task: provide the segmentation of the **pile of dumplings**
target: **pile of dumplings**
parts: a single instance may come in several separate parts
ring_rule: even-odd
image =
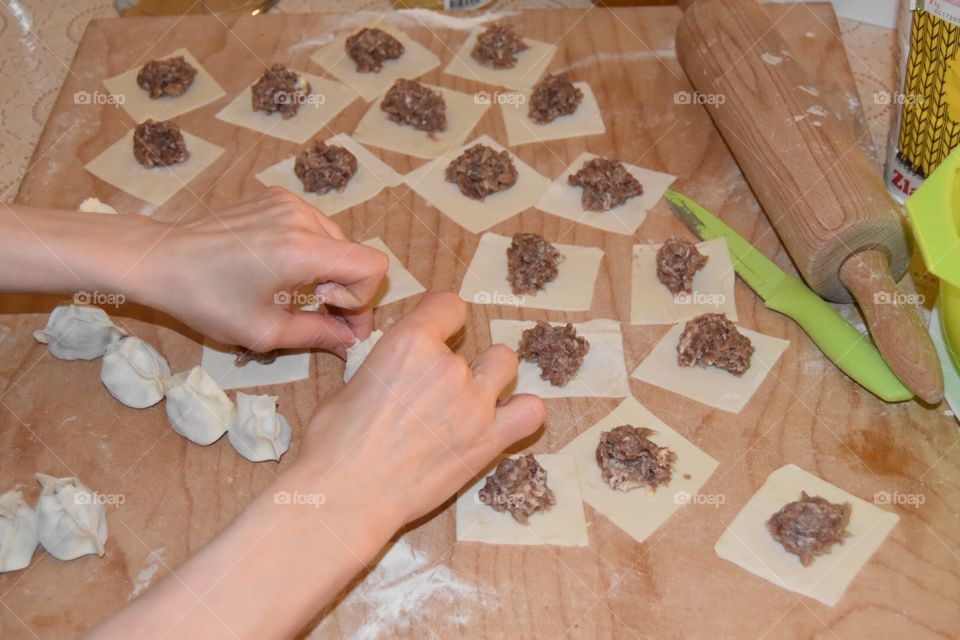
[[[165,358],[145,340],[129,335],[114,324],[102,309],[92,306],[65,304],[54,309],[44,329],[34,333],[35,339],[47,345],[51,355],[64,360],[90,360],[102,358],[101,381],[112,396],[126,406],[139,409],[151,407],[165,399],[167,416],[174,431],[194,443],[208,446],[226,434],[235,450],[250,461],[278,460],[289,448],[293,431],[286,419],[277,412],[277,396],[236,393],[236,405],[200,366],[173,376]]]
[[[55,558],[66,561],[92,554],[103,556],[108,535],[105,504],[92,491],[73,477],[58,478],[37,472],[36,478],[43,488],[35,510],[26,503],[20,490],[16,488],[0,496],[0,573],[19,570],[28,567],[37,547],[41,545]]]

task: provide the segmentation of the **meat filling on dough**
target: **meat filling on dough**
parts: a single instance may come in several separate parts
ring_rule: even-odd
[[[266,352],[259,352],[249,349],[239,347],[234,351],[235,357],[234,365],[238,367],[242,367],[251,362],[256,362],[263,365],[271,364],[275,361],[279,354],[279,350],[274,350]]]
[[[295,159],[294,172],[302,183],[305,191],[320,194],[324,194],[334,190],[342,191],[358,169],[358,161],[354,154],[344,147],[333,145],[327,145],[321,140],[317,140],[300,151]]]
[[[625,491],[646,486],[653,492],[661,485],[666,485],[670,482],[676,454],[667,447],[660,447],[648,438],[656,433],[651,429],[629,425],[621,425],[607,432],[602,432],[595,456],[603,478],[613,490]]]
[[[679,366],[714,366],[727,371],[736,376],[741,376],[749,369],[754,348],[749,338],[740,333],[734,324],[722,314],[707,312],[687,322],[680,336],[677,348]]]
[[[766,522],[766,526],[771,536],[789,552],[798,555],[803,566],[811,565],[816,556],[828,554],[834,544],[841,544],[850,535],[846,528],[849,522],[852,508],[848,501],[838,505],[818,496],[810,496],[802,490],[800,499],[785,505]]]
[[[152,60],[144,65],[138,73],[136,80],[138,85],[148,92],[150,99],[157,99],[164,96],[175,97],[184,94],[191,85],[197,73],[197,69],[185,60],[183,56],[178,56],[159,60]]]
[[[170,166],[185,161],[191,157],[180,129],[175,123],[167,121],[156,121],[149,119],[135,127],[133,139],[133,150],[134,156],[138,163],[147,168]]]
[[[489,25],[483,32],[478,35],[476,42],[471,52],[471,57],[482,65],[496,69],[506,69],[515,67],[517,63],[517,53],[529,48],[514,31],[512,26],[494,23]]]
[[[554,386],[563,386],[577,374],[590,347],[589,341],[577,334],[575,329],[569,322],[564,326],[553,326],[543,321],[538,321],[536,326],[523,332],[517,352],[519,359],[535,363],[541,368],[541,378],[548,381]]]
[[[433,133],[444,131],[447,126],[446,107],[442,94],[412,80],[398,79],[385,95],[380,107],[387,115],[388,119],[401,125],[408,125],[420,130]]]
[[[528,117],[537,124],[547,124],[561,116],[573,114],[584,97],[582,91],[573,85],[569,80],[566,73],[548,75],[536,84],[532,92],[528,112]]]
[[[305,77],[279,64],[273,64],[252,87],[252,107],[254,111],[262,111],[268,114],[279,112],[284,120],[294,117],[305,100],[311,89],[310,85]]]
[[[345,47],[347,53],[356,65],[356,71],[362,73],[377,73],[381,71],[384,61],[398,58],[404,53],[405,49],[402,43],[391,35],[377,28],[365,28],[346,38]]]
[[[448,165],[445,172],[445,181],[455,183],[463,195],[476,200],[482,200],[488,195],[509,189],[517,182],[518,173],[508,151],[497,151],[483,144],[477,144],[466,150]]]
[[[508,264],[508,280],[515,295],[534,294],[544,288],[546,284],[555,280],[559,274],[558,265],[564,258],[554,245],[538,234],[528,233],[515,233],[506,252]]]
[[[606,211],[623,204],[629,199],[643,194],[643,187],[635,177],[620,162],[606,158],[594,158],[584,163],[579,171],[568,176],[568,185],[582,187],[581,203],[585,211]]]
[[[547,473],[531,453],[517,458],[507,458],[500,462],[494,472],[486,478],[485,484],[478,494],[480,502],[489,506],[498,512],[508,511],[518,523],[526,525],[530,516],[537,511],[546,510],[555,504],[555,497],[552,491],[547,485]]]
[[[706,265],[709,257],[702,255],[694,244],[684,239],[676,238],[670,238],[658,250],[656,256],[656,271],[658,279],[675,295],[683,293],[688,295],[692,293],[692,281],[695,274]]]

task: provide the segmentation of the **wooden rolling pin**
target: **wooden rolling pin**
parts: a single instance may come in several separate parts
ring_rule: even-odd
[[[724,97],[706,102],[706,108],[805,281],[821,296],[834,302],[858,302],[873,339],[884,358],[903,383],[923,401],[936,405],[943,397],[943,379],[936,352],[916,308],[902,295],[895,283],[908,268],[909,252],[900,209],[848,130],[833,115],[818,96],[816,81],[808,76],[789,51],[764,9],[753,0],[680,0],[686,10],[677,30],[676,49],[681,64],[698,93]]]

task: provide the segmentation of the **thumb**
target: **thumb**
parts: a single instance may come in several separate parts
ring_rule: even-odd
[[[301,311],[284,311],[279,316],[279,328],[275,329],[273,335],[274,344],[272,348],[320,348],[332,351],[344,358],[346,354],[346,348],[355,343],[356,337],[351,329],[343,322],[326,313]]]

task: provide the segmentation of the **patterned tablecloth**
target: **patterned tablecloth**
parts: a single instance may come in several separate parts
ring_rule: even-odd
[[[69,67],[78,43],[88,22],[92,19],[118,16],[112,0],[7,0],[0,4],[0,86],[4,86],[0,135],[0,199],[10,202],[16,194],[21,178],[29,168],[29,160],[48,114]],[[842,35],[877,149],[881,154],[885,146],[891,107],[875,98],[877,92],[892,90],[894,85],[894,31],[851,21],[840,20]],[[331,0],[323,2],[304,0],[282,0],[273,11],[297,12],[308,11],[344,12],[355,10],[387,10],[391,3],[387,0]],[[590,7],[590,0],[497,0],[496,10],[562,7]]]

